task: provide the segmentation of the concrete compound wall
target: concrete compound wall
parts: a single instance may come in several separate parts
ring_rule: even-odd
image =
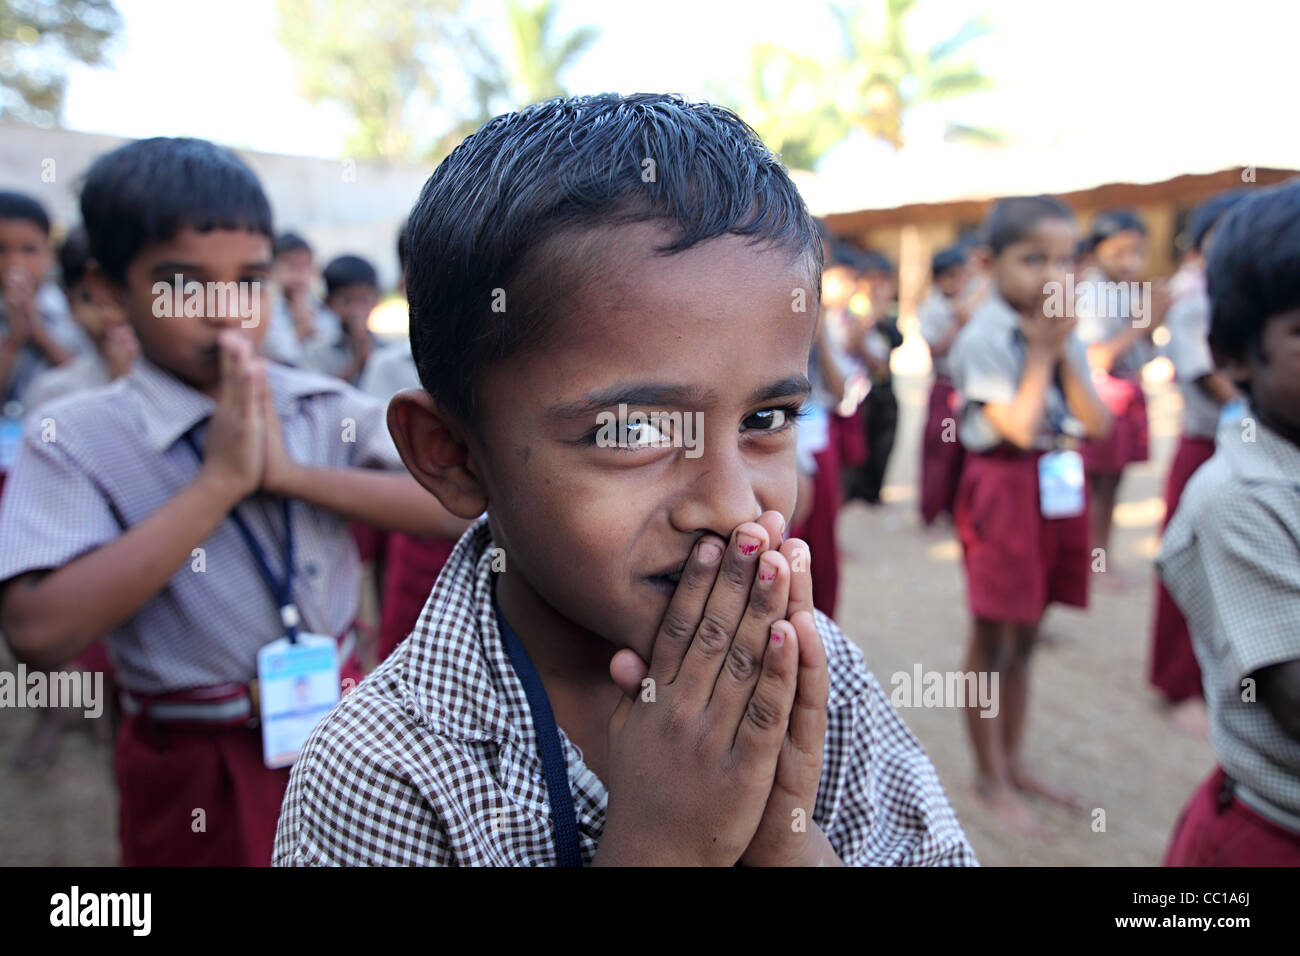
[[[258,173],[272,203],[276,231],[292,230],[303,234],[313,245],[320,265],[335,255],[354,252],[371,260],[379,271],[384,289],[392,288],[398,276],[396,236],[433,167],[416,167],[355,160],[332,160],[234,150]],[[0,123],[0,189],[23,191],[44,203],[60,235],[79,221],[78,192],[83,174],[96,157],[126,141],[118,137]]]

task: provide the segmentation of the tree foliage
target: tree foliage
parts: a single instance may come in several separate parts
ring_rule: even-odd
[[[67,68],[73,61],[96,67],[105,63],[113,39],[122,29],[122,18],[111,0],[0,0],[0,116],[51,126],[61,120],[67,82]]]

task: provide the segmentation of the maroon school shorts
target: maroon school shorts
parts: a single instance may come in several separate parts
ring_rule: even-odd
[[[1186,622],[1179,608],[1157,575],[1156,582],[1156,604],[1149,675],[1150,683],[1162,692],[1167,700],[1175,702],[1203,695],[1202,676],[1195,656]],[[1166,512],[1162,530],[1167,526],[1180,501],[1183,490],[1192,474],[1215,453],[1213,439],[1183,435],[1181,439],[1167,478],[1165,493]]]
[[[1069,518],[1046,519],[1041,516],[1039,500],[1038,459],[1042,453],[1000,450],[989,453],[967,453],[954,505],[954,522],[963,550],[969,609],[976,618],[1026,625],[1036,625],[1049,603],[1055,602],[1082,608],[1087,606],[1090,563],[1087,498],[1083,515]]]
[[[263,762],[260,729],[241,726],[166,723],[124,713],[116,744],[115,768],[119,793],[119,834],[123,866],[270,866],[275,831],[291,768],[268,769]],[[353,687],[364,677],[355,656],[340,669],[345,688]],[[169,695],[183,699],[188,694]]]
[[[1106,439],[1085,441],[1081,450],[1086,471],[1090,474],[1117,475],[1130,463],[1147,461],[1149,456],[1148,425],[1147,407],[1139,373],[1118,376],[1093,370],[1093,383],[1102,401],[1110,411],[1112,418],[1112,428]]]
[[[1300,835],[1280,827],[1234,799],[1223,800],[1224,770],[1216,768],[1193,795],[1177,823],[1163,863],[1165,867],[1300,866]]]

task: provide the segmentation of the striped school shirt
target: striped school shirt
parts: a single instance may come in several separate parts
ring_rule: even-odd
[[[0,582],[30,571],[54,569],[107,543],[160,508],[195,478],[201,464],[181,436],[194,429],[200,444],[215,402],[142,357],[130,373],[107,386],[54,401],[28,421],[18,459],[0,500]],[[255,678],[257,650],[283,634],[278,607],[233,521],[225,520],[132,618],[105,638],[123,686],[149,695]],[[321,467],[403,468],[386,426],[385,405],[334,379],[267,363],[267,377],[289,454],[298,463]],[[292,507],[295,559],[294,597],[306,630],[337,637],[354,621],[362,568],[344,517],[298,501]],[[275,575],[283,575],[283,522],[279,499],[256,494],[236,506],[265,550]]]
[[[488,522],[483,518],[463,534],[434,587],[411,636],[317,726],[293,768],[276,835],[274,865],[556,865],[543,765],[525,691],[511,664],[500,633],[493,600],[492,541]],[[828,617],[815,614],[829,662],[828,726],[822,776],[812,816],[842,859],[852,865],[976,865],[976,860],[930,761],[882,691],[857,649]],[[590,864],[602,834],[608,797],[604,784],[584,763],[581,750],[560,730],[584,863]]]

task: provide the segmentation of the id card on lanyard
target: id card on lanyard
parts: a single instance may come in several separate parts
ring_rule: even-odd
[[[1056,395],[1049,395],[1047,414],[1057,448],[1042,455],[1038,460],[1038,473],[1041,516],[1048,519],[1076,517],[1084,513],[1086,501],[1085,472],[1082,457],[1076,449],[1059,447],[1066,434],[1066,424],[1069,419],[1059,367],[1055,371],[1052,387],[1060,392],[1059,404]]]
[[[272,769],[291,765],[316,724],[340,699],[340,665],[337,643],[332,637],[299,631],[300,615],[292,597],[294,555],[293,532],[289,499],[281,499],[284,530],[283,579],[276,576],[264,550],[241,515],[233,508],[229,514],[253,558],[279,610],[284,636],[262,647],[257,657],[259,713],[262,736],[264,765]],[[204,456],[192,432],[182,436],[201,463]]]

